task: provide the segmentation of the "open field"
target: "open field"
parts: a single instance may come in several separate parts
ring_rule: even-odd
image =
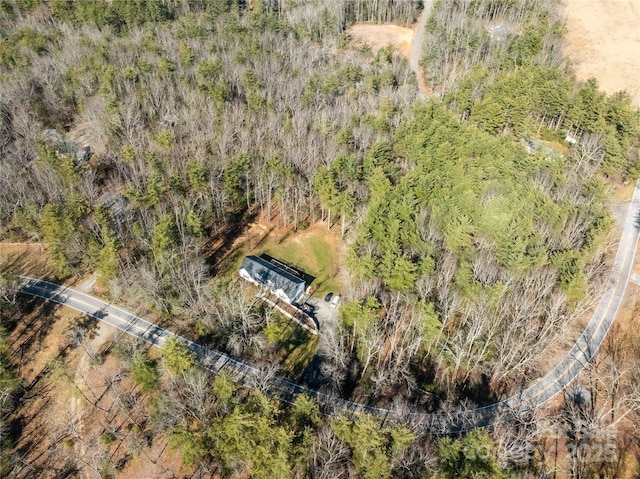
[[[356,24],[347,29],[347,36],[357,45],[369,45],[374,53],[386,46],[391,45],[401,54],[405,57],[409,58],[411,43],[415,34],[415,28],[406,28],[395,25],[386,24],[382,25],[366,24]]]
[[[578,79],[583,81],[595,76],[601,88],[609,94],[621,90],[626,90],[631,96],[636,107],[640,107],[640,0],[563,0],[567,28],[565,54],[572,64],[572,69]]]
[[[323,295],[329,291],[341,293],[346,283],[346,273],[342,265],[343,261],[345,245],[337,232],[333,230],[327,230],[324,224],[313,225],[307,229],[295,232],[282,228],[278,228],[264,222],[258,221],[250,226],[246,232],[238,239],[225,259],[224,275],[232,275],[237,271],[245,255],[260,255],[264,253],[289,264],[316,278],[312,284],[313,294],[317,296]]]
[[[315,227],[289,236],[279,237],[275,236],[267,240],[262,247],[260,253],[265,253],[289,263],[316,277],[312,286],[321,294],[325,292],[343,290],[337,278],[341,262],[339,260],[340,253],[337,238],[331,233],[320,227]]]

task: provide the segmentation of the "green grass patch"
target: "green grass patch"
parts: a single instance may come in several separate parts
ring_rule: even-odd
[[[300,376],[309,364],[316,353],[318,348],[318,336],[312,334],[302,328],[294,322],[287,319],[280,315],[277,315],[273,322],[265,328],[265,335],[268,341],[276,347],[276,355],[283,369],[289,377],[296,378]]]
[[[111,445],[117,437],[112,433],[110,432],[105,432],[100,435],[100,436],[99,440],[102,445],[107,446]]]
[[[329,236],[333,233],[320,230],[311,230],[280,238],[273,236],[268,237],[258,250],[258,254],[264,253],[290,264],[310,275],[315,277],[312,287],[315,291],[315,295],[322,295],[330,291],[341,294],[343,287],[336,277],[340,266],[339,253],[336,249],[335,240]]]
[[[220,270],[218,272],[217,277],[231,279],[239,270],[243,260],[246,256],[254,253],[249,253],[247,246],[243,244],[239,247],[231,251],[221,266]]]
[[[339,278],[338,273],[343,266],[340,253],[341,241],[336,237],[334,232],[319,228],[314,228],[297,232],[277,230],[273,229],[257,233],[248,232],[246,239],[227,254],[217,274],[219,278],[230,278],[237,273],[245,256],[266,254],[278,260],[285,262],[309,275],[315,278],[311,285],[314,291],[314,295],[320,297],[330,291],[339,294],[343,292],[344,287]]]

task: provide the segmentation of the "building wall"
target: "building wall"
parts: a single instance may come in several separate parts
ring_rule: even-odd
[[[282,289],[280,289],[271,292],[279,298],[288,303],[292,303],[290,299]]]
[[[281,289],[274,290],[269,288],[272,293],[279,298],[284,301],[291,304],[303,293],[305,286],[304,284],[300,284],[298,288],[295,290],[293,298],[291,298]],[[252,283],[262,287],[266,286],[258,282],[244,269],[239,269],[238,273],[242,278]]]
[[[246,280],[252,283],[257,284],[258,284],[245,269],[240,269],[239,271],[239,275]]]

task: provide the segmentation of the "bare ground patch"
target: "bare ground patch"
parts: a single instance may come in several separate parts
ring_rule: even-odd
[[[368,45],[375,54],[382,48],[390,45],[401,55],[409,60],[411,67],[416,73],[419,86],[421,91],[428,95],[432,93],[432,89],[426,82],[426,78],[423,70],[419,65],[423,40],[423,32],[428,15],[423,13],[419,22],[414,24],[409,28],[399,26],[390,24],[356,24],[347,29],[346,34],[355,46]]]
[[[68,137],[78,145],[82,147],[89,146],[94,154],[102,155],[106,153],[107,136],[102,125],[97,119],[105,107],[104,100],[99,94],[86,100],[81,115],[81,119],[72,127],[68,133]]]
[[[572,69],[578,79],[582,81],[594,76],[602,89],[608,93],[625,90],[630,94],[636,107],[640,107],[640,0],[564,0],[564,11],[568,30],[566,37],[565,55],[572,63]]]
[[[401,54],[405,57],[409,57],[411,43],[415,35],[415,27],[408,28],[387,24],[382,25],[364,24],[357,24],[347,29],[347,36],[357,45],[369,45],[374,53],[386,46],[391,45]]]
[[[42,278],[52,275],[52,268],[44,245],[40,243],[0,243],[0,267],[13,274],[17,274],[34,276]]]
[[[181,477],[193,471],[182,467],[180,455],[170,450],[166,435],[153,433],[148,411],[149,396],[145,394],[129,379],[122,362],[109,352],[115,338],[122,333],[113,328],[67,308],[37,299],[19,298],[23,303],[18,320],[11,336],[12,360],[24,386],[17,408],[9,419],[14,440],[15,477],[71,477],[86,478],[113,477],[124,478],[157,477]]]

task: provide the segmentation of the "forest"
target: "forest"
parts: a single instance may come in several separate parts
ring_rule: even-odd
[[[636,180],[640,171],[640,116],[626,91],[608,95],[599,91],[596,79],[577,83],[562,52],[564,26],[556,0],[435,1],[429,14],[421,64],[431,94],[420,100],[418,81],[407,60],[392,48],[352,47],[345,30],[356,22],[414,25],[425,7],[421,1],[151,0],[11,0],[0,3],[0,241],[41,243],[52,266],[50,278],[59,282],[96,273],[106,299],[143,310],[192,340],[264,366],[270,374],[285,374],[314,389],[371,405],[424,412],[451,412],[495,402],[517,393],[551,368],[549,351],[567,347],[607,281],[616,229],[609,207],[615,186]],[[277,402],[260,383],[250,390],[204,371],[180,344],[170,344],[158,358],[144,345],[119,339],[110,350],[134,390],[126,413],[137,443],[125,443],[119,431],[107,430],[91,448],[103,454],[90,463],[66,450],[47,477],[69,477],[88,469],[100,477],[117,477],[127,462],[158,437],[165,437],[193,477],[421,478],[426,477],[548,477],[557,470],[548,445],[560,427],[565,445],[561,469],[569,477],[621,477],[638,472],[640,391],[638,342],[620,328],[587,371],[591,404],[587,409],[566,401],[505,424],[455,437],[432,437],[399,423],[382,428],[374,418],[324,417],[312,399],[302,396],[292,405]],[[256,299],[255,290],[233,278],[226,254],[234,240],[256,219],[296,232],[323,223],[345,244],[347,281],[336,327],[322,331],[306,368],[277,365],[282,317]],[[38,472],[19,455],[20,436],[9,425],[31,393],[17,371],[10,337],[26,308],[9,287],[15,272],[4,268],[0,288],[0,477],[27,477]],[[69,378],[68,366],[62,358],[48,366],[47,375]],[[596,448],[607,453],[593,459],[574,452]],[[115,443],[136,451],[114,460]],[[71,443],[83,440],[77,431],[60,430]]]

